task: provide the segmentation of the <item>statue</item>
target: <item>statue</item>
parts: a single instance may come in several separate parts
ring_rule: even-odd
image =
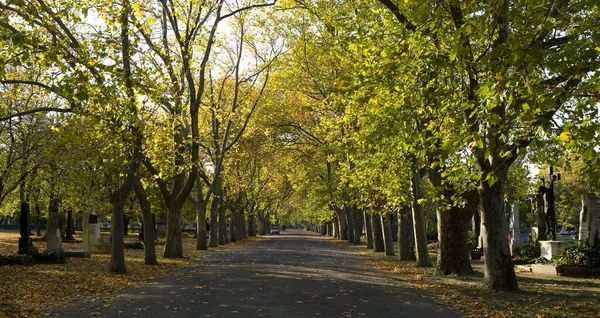
[[[556,214],[554,200],[554,182],[560,179],[560,174],[556,175],[553,174],[553,168],[551,165],[548,169],[548,175],[542,178],[543,185],[538,188],[538,193],[543,194],[545,199],[545,220],[547,231],[551,233],[552,237],[552,240],[556,240],[557,225],[556,224]]]

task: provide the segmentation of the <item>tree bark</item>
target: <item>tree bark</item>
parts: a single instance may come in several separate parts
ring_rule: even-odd
[[[169,258],[183,258],[182,236],[181,225],[181,206],[173,205],[168,207],[167,216],[167,226],[165,241],[165,249],[162,257]]]
[[[355,207],[351,209],[353,216],[353,240],[352,244],[356,245],[360,245],[361,243],[362,230],[363,224],[362,220],[363,218],[362,211]]]
[[[227,234],[227,225],[225,215],[225,209],[223,197],[222,198],[222,195],[218,201],[218,216],[219,224],[218,237],[218,241],[219,245],[224,245],[228,243]]]
[[[463,275],[470,274],[474,272],[471,265],[470,258],[470,251],[468,245],[468,233],[474,211],[468,207],[463,208],[454,206],[449,209],[445,210],[440,207],[436,210],[438,221],[438,239],[439,245],[436,270],[436,274],[441,275]]]
[[[340,239],[339,228],[339,219],[335,214],[334,217],[332,221],[333,228],[333,232],[332,234],[333,238],[338,239]]]
[[[414,237],[412,219],[412,211],[410,207],[404,207],[398,216],[398,234],[399,256],[399,260],[404,261],[415,261],[416,257],[414,249]]]
[[[366,239],[367,249],[373,249],[373,232],[371,222],[371,218],[370,213],[363,212],[364,221],[365,225],[365,233]]]
[[[344,206],[344,207],[342,211],[343,214],[344,212],[347,223],[346,231],[347,229],[347,241],[352,244],[354,241],[354,216],[352,212],[353,208],[348,207]]]
[[[207,236],[206,227],[206,216],[207,202],[203,200],[202,202],[195,203],[196,210],[197,214],[197,225],[196,237],[197,235],[196,242],[196,250],[207,250],[208,248]]]
[[[255,220],[255,216],[252,212],[249,216],[248,221],[248,236],[251,237],[255,237],[256,235]]]
[[[111,202],[112,209],[111,222],[111,257],[109,265],[110,271],[114,273],[126,273],[127,271],[125,263],[124,252],[123,227],[124,223],[123,217],[124,213],[125,200],[114,198]]]
[[[129,217],[125,216],[124,217],[124,221],[123,234],[124,236],[128,236],[128,229],[130,220]]]
[[[390,214],[386,213],[385,215],[381,215],[381,219],[383,232],[384,242],[385,255],[387,256],[391,256],[395,255],[394,251],[394,247],[392,235],[391,224]]]
[[[498,179],[493,185],[489,185],[488,181],[484,180],[481,181],[479,190],[482,215],[482,233],[485,262],[484,285],[489,289],[495,291],[513,291],[518,290],[518,284],[514,269],[509,247],[507,234],[505,230],[507,222],[505,216],[505,205],[504,198],[506,177],[508,168],[502,167],[496,167],[495,172],[489,171],[484,172],[484,176],[488,173],[495,173]]]
[[[36,216],[35,221],[35,228],[36,234],[38,237],[43,235],[41,233],[40,222],[41,214],[41,210],[40,206],[38,202],[36,202],[35,205]]]
[[[229,242],[236,242],[236,240],[237,222],[238,222],[236,214],[237,214],[235,207],[234,208],[230,208],[230,227],[229,238]]]
[[[340,240],[347,240],[348,238],[348,233],[346,216],[343,210],[338,208],[334,208],[334,210],[337,216],[338,221],[339,237]]]
[[[412,195],[412,203],[411,201],[412,208],[415,243],[417,252],[416,254],[417,262],[417,266],[426,267],[431,267],[432,265],[429,256],[429,252],[427,246],[427,242],[425,224],[425,219],[423,206],[419,202],[419,200],[424,198],[423,190],[421,183],[422,181],[419,169],[417,157],[413,158],[411,185]]]
[[[156,265],[157,263],[155,244],[155,238],[152,212],[151,211],[151,204],[147,198],[147,194],[146,194],[140,181],[136,179],[136,183],[134,185],[134,190],[140,206],[142,217],[143,222],[144,242],[145,264],[148,265]]]
[[[210,221],[210,234],[209,247],[218,247],[218,221],[217,223],[219,205],[219,201],[221,194],[220,183],[214,185],[215,189],[212,200],[211,205],[210,214],[211,212]],[[216,180],[212,182],[220,182]]]
[[[381,219],[381,215],[378,213],[372,213],[371,216],[371,221],[373,236],[373,246],[374,252],[384,252],[385,250],[382,225]]]

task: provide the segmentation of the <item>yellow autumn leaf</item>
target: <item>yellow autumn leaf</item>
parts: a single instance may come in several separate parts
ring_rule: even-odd
[[[561,133],[559,137],[559,140],[564,141],[569,141],[571,137],[571,134],[568,132],[565,131]]]

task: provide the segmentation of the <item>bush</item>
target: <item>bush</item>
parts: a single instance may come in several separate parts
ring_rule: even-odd
[[[31,266],[35,264],[34,260],[31,255],[25,254],[19,254],[21,255],[1,256],[0,257],[0,266],[16,265],[27,266]]]
[[[124,249],[142,250],[144,249],[144,245],[143,242],[139,241],[135,242],[125,242],[124,245]]]
[[[468,244],[469,250],[470,250],[477,247],[479,245],[478,242],[478,237],[474,231],[468,231]]]
[[[556,258],[555,263],[558,265],[581,266],[582,267],[600,267],[600,252],[598,248],[587,246],[581,247],[577,246],[573,246],[567,248],[563,253]]]
[[[529,239],[526,244],[522,246],[513,248],[513,263],[516,265],[539,263],[539,259],[541,255],[541,252],[539,243],[532,239]]]

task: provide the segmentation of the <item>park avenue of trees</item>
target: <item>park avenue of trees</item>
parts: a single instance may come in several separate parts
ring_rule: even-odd
[[[111,223],[111,272],[127,272],[123,249],[124,222],[144,222],[147,264],[157,264],[151,217],[167,222],[163,257],[183,258],[182,224],[197,224],[197,250],[266,233],[272,225],[310,223],[343,240],[359,245],[364,224],[372,248],[393,253],[390,219],[399,219],[399,258],[435,267],[440,275],[471,274],[468,235],[474,214],[480,215],[485,264],[484,288],[499,291],[517,291],[518,287],[507,236],[506,203],[517,201],[526,206],[539,181],[530,182],[529,167],[553,165],[569,173],[571,191],[598,191],[600,177],[598,154],[599,115],[600,9],[593,0],[462,1],[196,0],[57,0],[0,0],[0,216],[12,216],[24,199],[30,202],[34,219],[70,209],[77,217],[88,211]],[[427,247],[428,239],[439,240],[437,263],[432,264]],[[573,213],[566,206],[558,222],[572,225]],[[208,218],[211,230],[207,240],[205,222]]]

